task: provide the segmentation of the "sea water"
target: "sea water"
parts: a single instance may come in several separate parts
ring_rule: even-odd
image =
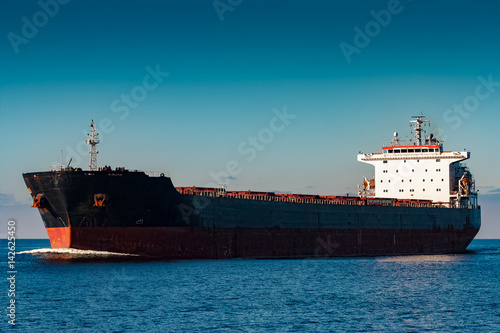
[[[14,261],[15,273],[9,275],[7,241],[0,242],[0,253],[4,277],[1,281],[3,315],[0,330],[15,329],[20,332],[95,332],[150,332],[200,332],[204,331],[279,332],[488,332],[500,332],[500,240],[473,240],[466,254],[407,256],[364,258],[320,258],[296,260],[241,260],[146,261],[139,257],[91,251],[49,249],[49,240],[17,240]],[[10,325],[9,308],[13,298],[15,302],[15,326]],[[15,296],[9,294],[13,281],[6,278],[15,275]]]

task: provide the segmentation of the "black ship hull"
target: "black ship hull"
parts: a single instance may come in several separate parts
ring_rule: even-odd
[[[47,229],[52,247],[65,247],[135,254],[173,259],[264,258],[299,258],[325,256],[364,256],[463,253],[480,228],[480,208],[399,207],[350,204],[332,204],[285,202],[266,200],[180,194],[168,177],[149,177],[141,172],[99,171],[61,171],[23,174],[24,178]]]

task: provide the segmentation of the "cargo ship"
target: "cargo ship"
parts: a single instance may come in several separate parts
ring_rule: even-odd
[[[480,228],[480,208],[472,174],[462,162],[470,158],[470,151],[444,151],[442,141],[430,135],[423,140],[424,127],[429,121],[421,114],[409,120],[416,137],[404,143],[395,132],[390,143],[384,145],[381,152],[357,154],[358,161],[372,164],[375,170],[373,179],[364,178],[356,196],[330,196],[248,191],[228,191],[224,185],[217,188],[197,187],[175,187],[168,173],[150,173],[122,168],[98,167],[96,145],[100,142],[94,121],[87,142],[90,146],[90,163],[89,170],[64,166],[49,167],[49,171],[23,174],[25,182],[45,225],[52,247],[115,252],[170,259],[286,258],[299,258],[349,256],[372,256],[463,253]]]

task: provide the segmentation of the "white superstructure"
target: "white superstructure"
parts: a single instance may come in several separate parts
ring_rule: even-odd
[[[375,177],[364,181],[358,192],[361,197],[376,198],[392,198],[402,200],[430,200],[434,203],[445,206],[477,206],[477,194],[474,187],[474,181],[467,167],[459,162],[470,158],[470,152],[466,151],[458,152],[444,151],[442,141],[434,138],[432,134],[422,143],[421,136],[424,131],[422,127],[427,121],[422,114],[409,121],[411,127],[414,123],[415,142],[403,143],[399,140],[398,133],[394,133],[394,137],[391,143],[383,147],[383,152],[368,154],[359,153],[357,157],[358,161],[375,165]]]

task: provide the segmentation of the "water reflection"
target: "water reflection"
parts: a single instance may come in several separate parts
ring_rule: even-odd
[[[377,262],[416,262],[420,263],[425,262],[452,262],[463,261],[469,256],[465,254],[460,254],[446,255],[420,255],[400,256],[380,257],[376,258]]]

